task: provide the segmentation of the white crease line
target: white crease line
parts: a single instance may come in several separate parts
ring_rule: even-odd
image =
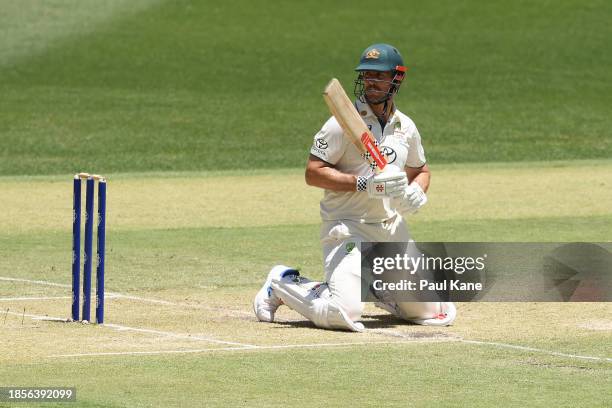
[[[67,288],[72,288],[72,285],[68,284],[64,284],[47,281],[37,280],[32,280],[19,278],[5,277],[0,277],[0,281],[20,282],[39,285],[60,287]],[[105,294],[105,298],[109,297],[112,298],[125,298],[127,299],[143,301],[151,303],[156,303],[168,305],[177,305],[174,303],[162,300],[151,299],[128,295],[112,292],[107,291]]]
[[[438,340],[455,341],[468,344],[483,345],[493,346],[501,348],[505,348],[517,350],[547,354],[555,356],[578,359],[582,359],[598,361],[605,361],[612,362],[612,358],[588,356],[564,353],[542,349],[525,346],[515,345],[504,343],[479,341],[475,340],[470,340],[454,337],[432,337],[431,340]],[[392,330],[378,329],[368,329],[365,331],[369,332],[403,338],[410,339],[415,337]]]
[[[150,303],[160,304],[164,305],[177,306],[177,304],[169,301],[154,299],[146,298],[135,296],[122,294],[113,292],[108,292],[118,298],[140,301]]]
[[[19,278],[5,277],[0,277],[0,281],[8,281],[21,282],[41,285],[50,286],[55,286],[60,287],[71,288],[71,285],[56,283],[47,281],[33,280],[23,279]]]
[[[483,341],[471,340],[459,339],[458,341],[468,344],[482,345],[486,345],[517,350],[547,354],[555,356],[571,358],[577,359],[581,359],[612,362],[612,358],[602,357],[587,356],[572,354],[564,353],[542,349],[524,346],[493,342],[487,342]]]
[[[25,301],[46,300],[59,300],[72,299],[72,297],[70,296],[57,296],[55,297],[24,297],[0,298],[0,302]],[[113,299],[118,297],[119,296],[111,295],[105,295],[105,299]]]
[[[248,344],[219,340],[208,337],[198,336],[186,334],[163,331],[158,330],[132,327],[113,324],[102,324],[101,327],[107,327],[119,331],[132,331],[163,336],[190,340],[205,341],[213,343],[242,346],[242,348],[256,348],[257,346]],[[47,320],[54,321],[69,322],[69,319],[50,316],[35,315],[31,314],[17,312],[5,311],[4,312],[0,310],[0,316],[3,314],[8,314],[18,316],[23,316],[31,318],[34,320]]]
[[[50,321],[65,322],[69,322],[69,319],[63,318],[44,316],[34,315],[28,314],[21,312],[12,312],[8,310],[4,311],[0,311],[0,315],[4,314],[5,315],[11,314],[9,315],[28,317],[33,319],[31,320]]]
[[[149,303],[165,305],[169,306],[186,307],[205,310],[220,311],[232,314],[251,317],[253,313],[249,313],[241,311],[222,308],[218,308],[209,306],[197,305],[186,303],[179,303],[163,300],[143,297],[107,291],[105,294],[105,299],[121,298]],[[71,285],[39,280],[31,280],[19,278],[5,277],[0,277],[0,281],[7,281],[20,282],[48,286],[71,288]]]
[[[32,319],[33,320],[50,320],[55,321],[68,322],[69,320],[70,319],[50,316],[35,315],[22,312],[16,312],[8,311],[10,310],[4,311],[0,310],[0,316],[3,314],[7,314],[11,315],[28,317]]]
[[[224,344],[242,346],[245,348],[254,348],[258,347],[253,345],[242,343],[218,340],[213,338],[193,335],[170,332],[157,330],[153,329],[137,328],[114,324],[103,324],[103,326],[115,329],[119,331],[133,331],[143,333],[154,334],[168,337],[192,340],[199,340],[206,341],[219,344]]]
[[[22,301],[37,300],[46,300],[67,299],[71,299],[71,296],[59,296],[57,297],[22,297],[4,298],[0,298],[0,302]]]
[[[201,353],[220,351],[257,351],[283,349],[310,348],[344,347],[379,344],[399,344],[416,343],[422,341],[389,341],[373,342],[355,342],[333,343],[296,344],[292,345],[275,345],[265,346],[243,347],[231,347],[181,350],[167,350],[145,351],[123,352],[108,352],[90,353],[68,354],[53,355],[47,356],[52,358],[71,357],[107,356],[128,355],[145,355],[176,354]]]
[[[174,302],[159,299],[147,298],[138,296],[123,294],[115,292],[107,292],[107,294],[112,294],[115,298],[133,300],[148,303],[158,304],[170,306],[183,307],[212,311],[216,311],[244,316],[254,317],[252,313],[245,312],[237,310],[200,305],[186,303]]]

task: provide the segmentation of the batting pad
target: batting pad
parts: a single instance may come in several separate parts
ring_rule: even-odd
[[[296,276],[291,279],[272,280],[272,286],[275,295],[281,299],[285,305],[294,310],[312,322],[318,327],[329,329],[338,329],[359,332],[364,330],[363,324],[351,320],[343,309],[335,303],[328,289],[327,284],[319,282],[315,282],[303,277]]]

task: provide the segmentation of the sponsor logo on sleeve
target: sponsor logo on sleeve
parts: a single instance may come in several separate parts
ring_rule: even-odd
[[[327,158],[327,153],[326,149],[328,148],[328,143],[322,138],[317,138],[311,148],[311,153],[322,157],[323,158]]]
[[[323,150],[328,148],[328,144],[324,139],[320,138],[319,138],[315,140],[315,146],[319,149],[323,149]]]

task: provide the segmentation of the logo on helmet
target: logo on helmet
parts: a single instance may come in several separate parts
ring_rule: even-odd
[[[368,51],[365,57],[368,59],[378,59],[380,55],[380,51],[379,51],[375,48]]]

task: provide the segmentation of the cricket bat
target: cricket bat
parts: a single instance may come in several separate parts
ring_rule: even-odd
[[[344,131],[344,136],[348,138],[357,148],[368,162],[373,170],[378,173],[384,169],[387,164],[387,160],[380,151],[374,137],[359,114],[338,80],[334,78],[326,85],[323,95],[324,99],[328,106],[330,111]]]

